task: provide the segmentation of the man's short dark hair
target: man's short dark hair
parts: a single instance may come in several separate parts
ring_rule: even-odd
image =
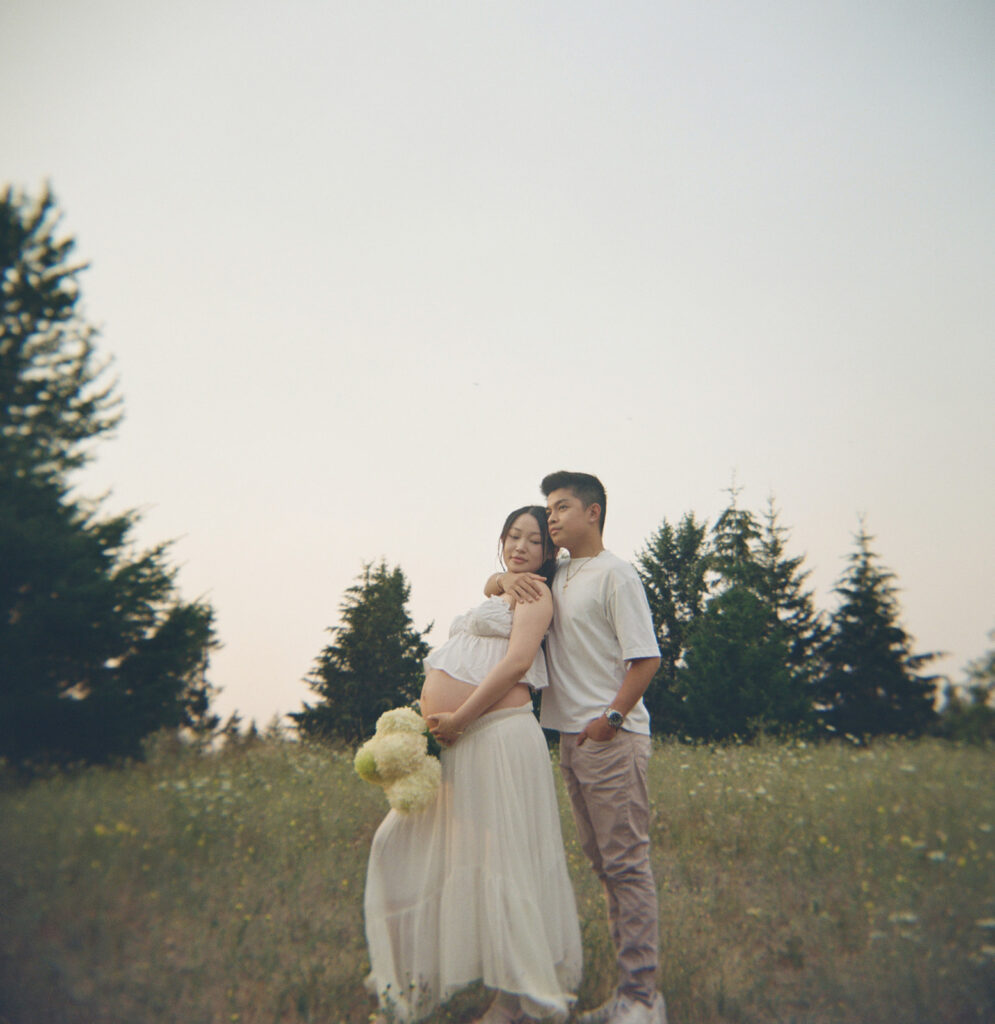
[[[543,495],[547,497],[554,491],[561,489],[567,489],[582,502],[585,508],[596,502],[600,507],[599,532],[603,533],[606,513],[606,496],[604,486],[598,478],[591,474],[563,470],[548,474],[542,481],[540,487]]]

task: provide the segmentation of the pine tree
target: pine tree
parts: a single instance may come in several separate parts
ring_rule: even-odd
[[[945,701],[937,726],[937,732],[944,737],[960,742],[981,743],[995,741],[995,647],[967,665],[965,669],[965,680],[961,686],[956,687],[948,682],[944,690]],[[995,641],[995,629],[988,634],[989,640]]]
[[[120,420],[120,402],[113,382],[106,381],[106,365],[96,362],[95,331],[78,309],[80,295],[78,279],[86,264],[73,261],[74,239],[55,237],[61,217],[48,188],[35,203],[8,187],[0,196],[0,395],[0,461],[4,474],[63,481],[67,472],[84,464],[91,454],[85,443],[111,432]]]
[[[661,664],[644,696],[644,700],[653,720],[655,733],[662,734],[683,732],[683,720],[680,697],[676,687],[679,667],[684,663],[688,633],[703,612],[708,586],[706,578],[709,562],[707,523],[697,521],[692,511],[684,515],[676,529],[665,519],[637,557],[637,570],[643,582],[657,634],[661,655]]]
[[[821,671],[820,650],[826,636],[826,627],[815,605],[813,592],[804,585],[811,573],[803,568],[804,556],[789,557],[786,552],[789,531],[779,523],[779,513],[771,496],[768,502],[757,547],[757,560],[761,571],[759,591],[762,599],[773,611],[778,625],[783,629],[788,653],[788,667],[794,679],[809,693]]]
[[[677,688],[683,699],[684,726],[687,737],[712,741],[736,738],[750,741],[762,732],[775,733],[795,730],[804,723],[807,706],[794,685],[787,664],[787,648],[780,635],[769,636],[770,611],[759,598],[746,587],[735,584],[711,599],[703,615],[691,630],[685,666],[679,673]]]
[[[70,475],[91,458],[89,443],[109,433],[118,422],[120,402],[94,352],[96,333],[79,311],[78,263],[71,262],[74,241],[55,237],[60,217],[48,190],[35,203],[7,188],[0,196],[0,755],[16,761],[96,759],[139,754],[142,739],[160,728],[213,729],[206,665],[214,640],[212,609],[203,602],[183,603],[175,597],[175,573],[166,563],[166,544],[136,555],[131,542],[135,513],[101,518],[97,504],[72,497]]]
[[[423,680],[422,662],[430,650],[421,633],[414,629],[406,607],[411,589],[400,567],[389,568],[383,560],[378,565],[366,564],[356,583],[348,588],[340,608],[341,624],[328,630],[335,639],[323,649],[307,682],[321,700],[316,705],[305,704],[302,712],[290,714],[301,736],[321,739],[340,738],[353,743],[372,735],[379,714],[394,707],[411,704],[418,698]]]
[[[687,635],[686,665],[678,672],[676,690],[681,696],[688,736],[708,739],[751,738],[761,731],[804,733],[810,728],[812,699],[800,658],[812,641],[802,630],[811,629],[815,620],[810,597],[802,588],[801,559],[788,559],[784,552],[784,529],[780,527],[771,501],[763,527],[752,512],[737,506],[738,491],[730,489],[731,500],[713,525],[709,565],[714,574],[707,606]]]
[[[860,739],[880,735],[920,736],[935,720],[936,677],[919,675],[919,670],[937,656],[933,653],[917,655],[911,653],[911,639],[899,623],[900,611],[892,572],[878,564],[879,556],[871,550],[872,539],[861,526],[848,566],[834,589],[841,603],[831,617],[829,635],[821,647],[825,668],[817,687],[819,715],[827,731]]]
[[[729,504],[720,514],[713,527],[711,540],[712,554],[710,567],[719,576],[719,589],[724,590],[735,586],[742,587],[759,596],[762,588],[762,572],[757,557],[757,547],[761,534],[760,526],[753,512],[738,507],[738,489],[732,486],[729,490],[731,500]]]

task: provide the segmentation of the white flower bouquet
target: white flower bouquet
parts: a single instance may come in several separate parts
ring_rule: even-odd
[[[428,751],[428,735],[425,721],[412,707],[391,709],[381,715],[377,722],[375,734],[358,749],[354,759],[354,769],[363,780],[383,788],[391,807],[402,814],[423,810],[434,801],[441,781],[441,763]]]

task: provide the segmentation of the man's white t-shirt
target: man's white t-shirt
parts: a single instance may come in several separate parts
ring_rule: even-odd
[[[562,559],[552,584],[554,614],[546,644],[549,686],[543,693],[540,719],[542,727],[568,733],[580,732],[593,719],[599,717],[618,693],[626,671],[626,662],[640,658],[659,656],[659,649],[643,585],[633,566],[605,550],[588,559]],[[649,715],[641,699],[626,717],[623,729],[648,735],[650,731]]]

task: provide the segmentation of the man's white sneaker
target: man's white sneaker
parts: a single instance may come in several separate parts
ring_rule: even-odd
[[[607,1024],[656,1024],[656,1004],[649,1005],[622,996],[618,999],[613,1012],[609,1018]]]
[[[578,1024],[606,1024],[612,1016],[619,1001],[619,997],[617,991],[613,991],[610,997],[602,1004],[588,1011],[580,1013],[577,1018]]]
[[[655,1024],[668,1024],[666,1010],[665,1001],[662,992],[658,991],[654,995],[653,1009],[655,1017]]]

